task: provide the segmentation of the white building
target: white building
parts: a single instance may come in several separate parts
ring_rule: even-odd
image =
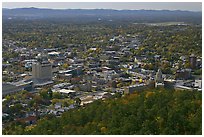
[[[202,89],[202,80],[195,80],[194,85],[195,88]]]
[[[162,76],[162,73],[160,69],[159,68],[157,74],[156,72],[155,83],[155,87],[163,87],[164,85],[164,80]]]

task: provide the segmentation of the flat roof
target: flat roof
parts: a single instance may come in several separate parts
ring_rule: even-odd
[[[66,89],[61,89],[56,92],[65,93],[67,94],[76,92],[77,91]]]
[[[54,51],[52,52],[47,53],[50,55],[59,55],[60,53],[61,52],[57,52]]]
[[[179,85],[175,85],[175,88],[178,88],[191,90],[194,89],[186,86]]]

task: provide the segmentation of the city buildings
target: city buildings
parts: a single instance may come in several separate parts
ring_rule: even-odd
[[[52,83],[52,65],[48,62],[36,62],[38,63],[33,63],[32,66],[32,81],[33,81],[35,86],[41,86],[46,85]]]

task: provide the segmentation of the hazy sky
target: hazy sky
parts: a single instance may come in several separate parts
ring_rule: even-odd
[[[5,8],[14,8],[31,7],[44,8],[63,9],[102,9],[127,9],[147,9],[160,10],[164,9],[169,10],[183,10],[198,11],[202,11],[202,3],[200,2],[119,2],[94,2],[66,2],[68,3],[62,2],[18,2],[8,2],[10,3],[3,2],[2,7]]]

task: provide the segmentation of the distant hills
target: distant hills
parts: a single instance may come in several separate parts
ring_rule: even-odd
[[[182,11],[178,10],[174,11],[166,10],[123,10],[101,9],[45,9],[30,7],[32,8],[23,8],[9,9],[3,8],[2,12],[3,16],[3,21],[7,20],[16,19],[34,20],[39,19],[56,19],[76,21],[110,21],[137,22],[161,22],[174,21],[192,23],[200,24],[202,21],[202,13],[200,12]]]

